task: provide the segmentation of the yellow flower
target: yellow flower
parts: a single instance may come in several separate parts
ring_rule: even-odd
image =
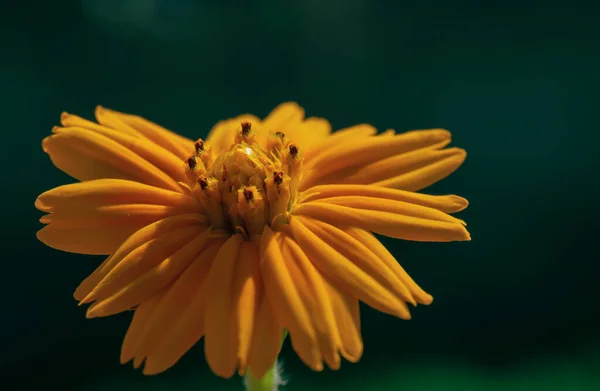
[[[43,142],[43,148],[57,167],[81,182],[58,187],[40,195],[34,205],[47,214],[40,219],[46,226],[37,233],[37,238],[54,249],[85,254],[108,254],[106,260],[78,287],[73,296],[82,303],[91,303],[86,316],[93,318],[136,309],[122,348],[121,362],[133,360],[136,367],[144,364],[144,374],[155,374],[170,368],[199,340],[205,336],[205,354],[213,373],[226,378],[251,368],[254,376],[261,378],[275,362],[284,329],[289,331],[293,348],[306,365],[319,372],[325,363],[334,370],[340,366],[340,356],[356,363],[362,354],[358,301],[403,319],[410,318],[407,304],[429,304],[433,300],[409,276],[371,232],[405,240],[446,242],[471,239],[462,221],[448,214],[465,209],[468,201],[455,195],[433,196],[415,192],[451,174],[465,159],[465,150],[444,147],[450,143],[450,132],[439,129],[413,131],[397,135],[391,129],[378,135],[372,126],[363,124],[332,132],[329,122],[320,118],[304,118],[304,111],[295,103],[280,104],[264,121],[249,114],[217,123],[205,141],[192,141],[139,117],[97,107],[95,123],[64,112],[60,124]]]

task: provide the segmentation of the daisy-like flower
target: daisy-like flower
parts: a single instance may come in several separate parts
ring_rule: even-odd
[[[134,309],[134,315],[122,347],[121,361],[143,366],[144,374],[157,374],[171,367],[204,336],[206,360],[214,373],[225,378],[250,370],[259,379],[275,364],[284,331],[288,330],[293,348],[303,362],[315,371],[340,368],[340,355],[351,362],[358,361],[364,349],[360,332],[359,301],[387,314],[409,320],[408,304],[431,304],[432,297],[421,289],[372,233],[405,240],[441,242],[470,240],[464,221],[448,215],[466,208],[468,201],[455,195],[433,196],[416,192],[451,174],[464,160],[465,150],[445,147],[450,143],[450,132],[441,129],[419,130],[396,135],[392,129],[378,134],[372,126],[363,124],[332,132],[329,122],[320,118],[305,118],[303,110],[295,102],[279,105],[263,120],[247,114],[217,123],[205,140],[191,141],[140,117],[97,107],[96,123],[63,112],[60,124],[43,142],[43,148],[57,167],[80,182],[57,187],[40,195],[34,205],[47,214],[40,219],[46,226],[37,232],[37,238],[52,248],[75,253],[109,255],[76,290],[74,296],[82,304],[92,303],[87,312],[88,318],[103,317]]]

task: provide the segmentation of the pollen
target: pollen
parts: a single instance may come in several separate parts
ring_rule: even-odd
[[[261,234],[265,226],[286,221],[286,217],[297,198],[298,186],[302,173],[302,158],[300,149],[295,144],[283,143],[285,135],[281,132],[262,134],[260,129],[255,129],[250,122],[243,122],[232,144],[217,156],[213,157],[207,154],[208,147],[200,138],[195,144],[196,155],[185,160],[185,169],[189,186],[209,217],[213,229],[231,233],[242,232],[248,237]]]

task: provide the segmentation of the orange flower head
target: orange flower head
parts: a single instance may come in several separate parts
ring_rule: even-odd
[[[465,159],[463,149],[448,148],[450,132],[439,129],[413,131],[398,135],[389,130],[379,134],[369,125],[358,125],[332,132],[327,120],[304,116],[303,110],[295,103],[283,103],[263,121],[249,114],[217,123],[205,140],[189,140],[142,118],[97,107],[95,123],[64,112],[60,126],[42,144],[56,166],[80,182],[49,190],[38,197],[35,206],[47,214],[40,219],[46,226],[36,234],[41,241],[54,248],[75,253],[108,255],[102,264],[76,289],[74,296],[82,304],[91,303],[86,316],[99,317],[134,309],[133,319],[123,342],[121,361],[144,367],[144,374],[157,374],[171,367],[204,336],[206,358],[214,374],[227,378],[250,369],[259,379],[274,365],[285,329],[289,332],[292,346],[304,363],[314,370],[340,368],[340,356],[352,362],[359,361],[363,348],[360,331],[359,302],[403,319],[411,318],[407,304],[430,304],[433,299],[417,285],[372,233],[408,240],[441,242],[471,240],[463,221],[449,215],[467,207],[467,201],[455,195],[435,196],[416,193],[453,172]]]

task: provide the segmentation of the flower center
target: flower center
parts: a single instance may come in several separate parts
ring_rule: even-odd
[[[282,132],[263,134],[254,130],[249,122],[243,122],[236,135],[235,140],[229,148],[225,149],[217,156],[213,156],[211,149],[200,139],[195,144],[195,154],[185,160],[185,170],[189,186],[210,219],[213,229],[241,233],[247,236],[261,234],[265,225],[271,225],[285,220],[286,213],[294,204],[297,198],[298,186],[302,172],[303,157],[297,146],[288,141]]]

